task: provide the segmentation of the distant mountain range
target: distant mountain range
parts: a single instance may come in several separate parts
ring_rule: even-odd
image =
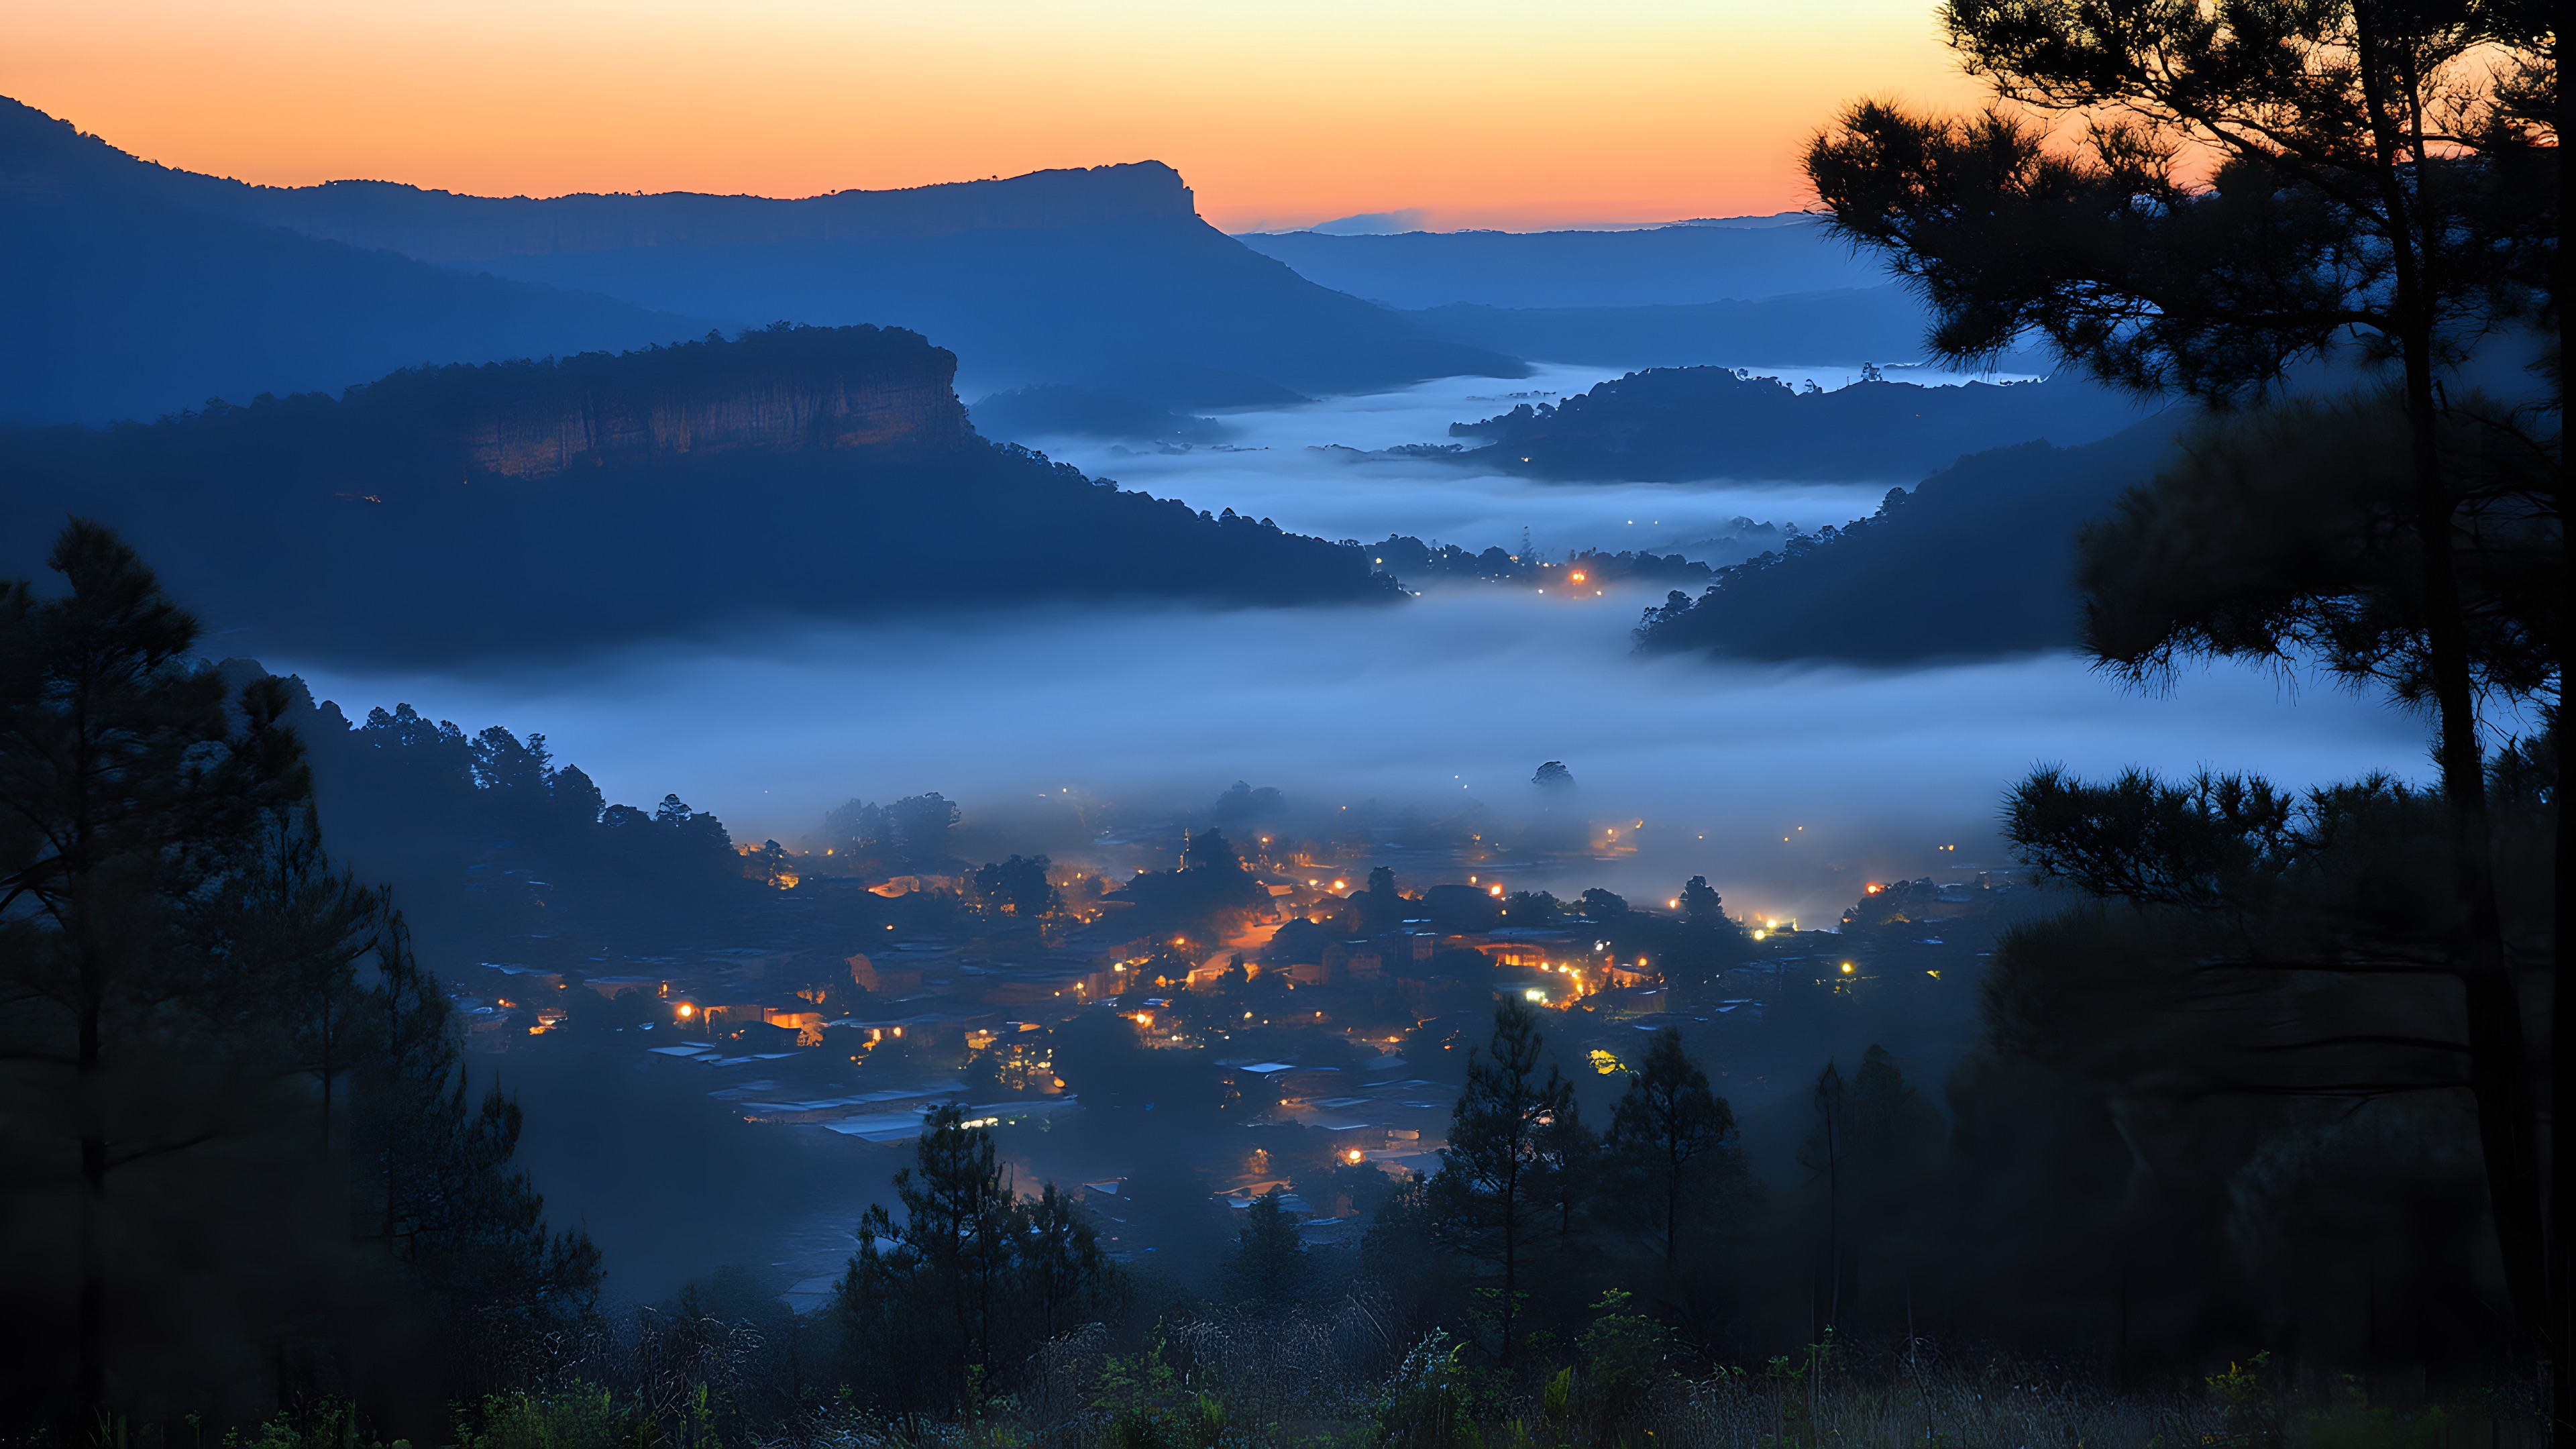
[[[1794,213],[1619,230],[1338,235],[1317,231],[1245,235],[1244,244],[1290,264],[1310,280],[1394,307],[1421,334],[1538,361],[1629,368],[1694,365],[1849,366],[1916,362],[1927,358],[1927,310],[1874,259],[1827,236],[1819,219]],[[2004,372],[2046,370],[2043,358],[2006,358],[1998,366]]]
[[[66,515],[94,517],[123,531],[233,655],[423,665],[496,658],[561,661],[620,642],[705,634],[752,619],[846,619],[1060,600],[1150,596],[1261,604],[1383,601],[1397,596],[1361,551],[1122,490],[975,434],[952,386],[956,358],[906,330],[781,328],[613,356],[402,371],[338,397],[311,393],[109,427],[0,430],[0,576],[33,577]]]
[[[1238,240],[1320,284],[1399,309],[1426,309],[1461,304],[1513,309],[1612,308],[1750,301],[1807,293],[1880,287],[1891,280],[1883,265],[1826,236],[1819,219],[1790,216],[1612,231],[1402,233],[1390,235],[1335,235],[1314,231],[1244,235]]]
[[[208,400],[343,387],[404,366],[635,347],[704,333],[711,323],[613,300],[451,270],[390,253],[309,237],[210,208],[205,202],[246,187],[142,163],[29,108],[0,99],[0,337],[0,422],[55,424],[153,416]]]
[[[15,101],[0,105],[0,268],[0,321],[16,344],[0,367],[0,417],[33,423],[151,416],[206,399],[344,386],[401,365],[616,349],[780,320],[829,325],[873,323],[917,329],[958,353],[978,390],[1048,383],[1110,388],[1175,408],[1230,406],[1279,394],[1367,390],[1445,374],[1522,375],[1516,358],[1431,333],[1386,310],[1319,285],[1205,225],[1178,173],[1150,162],[888,192],[848,192],[793,201],[689,194],[487,199],[373,181],[274,189],[152,165]]]
[[[1973,452],[2033,440],[2083,444],[2130,427],[2149,411],[2133,399],[2077,377],[1999,385],[1977,382],[1942,386],[1870,379],[1832,390],[1799,390],[1780,378],[1744,375],[1723,367],[1688,367],[1634,372],[1553,404],[1522,404],[1506,414],[1451,425],[1451,435],[1482,444],[1456,456],[1463,462],[1538,478],[1591,481],[1683,481],[1724,477],[1823,480],[1913,479]]]
[[[1615,367],[1671,367],[1725,362],[1731,365],[1852,367],[1864,363],[1903,363],[1925,356],[1926,317],[1920,303],[1893,284],[1736,301],[1608,307],[1519,308],[1460,303],[1405,314],[1425,333],[1536,360]],[[2025,360],[2005,359],[2000,370],[2020,370]]]

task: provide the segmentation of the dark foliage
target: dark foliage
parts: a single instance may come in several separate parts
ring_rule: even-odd
[[[1039,456],[974,440],[948,387],[955,358],[908,332],[784,328],[644,352],[400,373],[346,394],[268,398],[100,432],[66,429],[0,435],[0,468],[12,473],[0,537],[39,538],[72,509],[125,529],[241,646],[374,661],[556,656],[631,639],[694,633],[759,615],[838,619],[1038,600],[1186,596],[1267,603],[1393,598],[1356,550],[1113,488]]]
[[[2426,700],[2431,688],[2418,528],[2410,501],[2406,422],[2400,401],[2381,392],[2327,399],[2302,399],[2247,414],[2217,417],[2184,436],[2172,467],[2121,496],[2111,513],[2086,527],[2079,549],[2078,582],[2084,597],[2085,646],[2099,659],[2142,684],[2164,684],[2187,657],[2230,657],[2283,665],[2313,663],[2352,682],[2375,684],[2412,703]],[[2485,688],[2530,697],[2552,682],[2557,653],[2559,540],[2548,497],[2555,481],[2550,445],[2523,432],[2535,420],[2470,397],[2440,421],[2446,472],[2462,489],[2465,518],[2454,547],[2474,674]]]
[[[225,1421],[262,1414],[289,1396],[378,1391],[396,1413],[434,1413],[441,1394],[500,1383],[591,1310],[600,1266],[584,1237],[548,1233],[539,1199],[511,1163],[521,1120],[514,1101],[488,1089],[474,1107],[445,997],[412,959],[400,920],[322,854],[303,743],[288,722],[298,703],[284,681],[256,675],[239,686],[189,654],[199,629],[118,537],[78,522],[62,533],[51,560],[67,591],[43,598],[18,581],[0,597],[0,986],[8,1007],[0,1141],[9,1182],[7,1237],[23,1254],[7,1306],[36,1351],[11,1359],[10,1432],[202,1411]]]
[[[2178,419],[2157,418],[2106,441],[2061,450],[2038,442],[1968,457],[1909,492],[1893,489],[1873,518],[1792,537],[1781,547],[1722,570],[1697,600],[1676,589],[1662,606],[1647,610],[1636,636],[1647,649],[1698,649],[1762,659],[1821,658],[1879,662],[2003,654],[2072,645],[2082,624],[2073,581],[2078,537],[2087,522],[2113,505],[2121,488],[2151,474]]]
[[[1486,444],[1458,456],[1479,466],[1548,479],[1683,480],[1723,477],[1822,479],[1910,478],[1948,465],[1963,455],[2037,439],[2074,447],[2117,432],[2139,420],[2137,405],[2095,385],[2069,380],[1996,385],[1980,382],[1934,387],[1869,380],[1826,392],[1716,366],[1635,372],[1554,405],[1525,403],[1497,417],[1451,425],[1451,434]]]
[[[873,1404],[899,1413],[973,1408],[973,1396],[1006,1385],[999,1377],[1049,1338],[1116,1306],[1123,1279],[1097,1247],[1096,1233],[1073,1202],[1049,1182],[1033,1200],[1018,1196],[998,1165],[989,1132],[964,1125],[964,1111],[951,1105],[933,1114],[917,1142],[915,1163],[896,1174],[894,1186],[905,1215],[900,1223],[880,1205],[867,1208],[858,1226],[860,1244],[836,1290],[835,1310],[842,1336],[844,1378]]]

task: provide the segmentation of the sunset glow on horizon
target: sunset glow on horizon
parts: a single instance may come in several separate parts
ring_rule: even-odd
[[[1794,163],[1800,143],[1843,103],[1864,94],[1961,105],[1975,94],[1937,38],[1929,0],[1851,0],[1826,7],[1626,0],[1584,8],[1522,3],[1264,3],[1221,7],[1138,0],[1075,7],[1000,0],[933,6],[761,0],[729,7],[592,0],[367,7],[280,0],[202,8],[155,0],[76,7],[0,0],[0,91],[152,161],[274,185],[366,177],[479,194],[681,190],[785,196],[909,186],[1153,158],[1175,165],[1195,189],[1203,216],[1229,230],[1292,228],[1356,213],[1409,210],[1428,226],[1540,227],[1777,212],[1807,204]]]

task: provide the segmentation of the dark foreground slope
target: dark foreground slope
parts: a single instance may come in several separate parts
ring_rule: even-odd
[[[2072,647],[2078,634],[2073,549],[2083,524],[2106,511],[2124,488],[2148,479],[2162,464],[2180,420],[2179,410],[2144,421],[2108,439],[2069,449],[2034,442],[1966,457],[1909,492],[1893,491],[1873,518],[1791,540],[1784,549],[1727,569],[1696,600],[1674,591],[1663,608],[1648,610],[1637,636],[1647,650],[1698,650],[1766,660],[1828,660],[1882,664]]]
[[[1725,368],[1699,367],[1635,372],[1554,405],[1521,405],[1508,414],[1451,426],[1452,435],[1485,443],[1462,456],[1482,466],[1546,479],[1671,481],[1733,476],[1817,480],[1918,477],[1974,451],[2042,438],[2064,444],[2086,443],[2136,423],[2144,411],[2136,402],[2089,382],[2070,378],[2029,383],[1940,386],[1869,380],[1831,391],[1798,391],[1776,378],[1746,376]]]
[[[1385,599],[1394,593],[1358,551],[1135,494],[975,436],[952,390],[954,356],[909,332],[864,328],[784,329],[639,353],[402,372],[342,396],[304,395],[102,430],[59,428],[0,435],[0,574],[40,575],[43,549],[68,513],[99,518],[126,533],[240,654],[422,662],[498,656],[559,657],[626,640],[702,632],[752,616],[844,618],[1058,599],[1157,596],[1263,603]]]
[[[599,296],[467,273],[207,210],[204,184],[231,186],[144,163],[31,109],[0,98],[0,338],[0,421],[38,424],[152,416],[222,397],[340,388],[403,366],[641,346],[702,333],[707,324]]]

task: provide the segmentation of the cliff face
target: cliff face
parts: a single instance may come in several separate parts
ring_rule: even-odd
[[[955,355],[902,330],[853,327],[784,329],[619,355],[589,354],[565,360],[436,369],[398,375],[350,394],[348,404],[361,412],[424,419],[460,449],[468,472],[536,480],[580,469],[681,454],[751,450],[781,452],[863,448],[927,450],[952,446],[972,436],[965,410],[953,392]]]

